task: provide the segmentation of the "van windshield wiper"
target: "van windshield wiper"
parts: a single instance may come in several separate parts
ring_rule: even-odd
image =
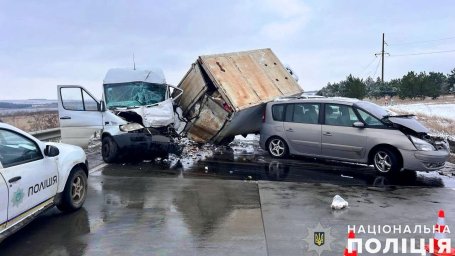
[[[109,106],[109,109],[120,108],[126,108],[129,106],[119,105],[112,105],[114,106]]]
[[[139,108],[139,106],[133,106],[117,105],[112,105],[114,106],[110,106],[109,109],[124,108],[128,109],[132,109]]]

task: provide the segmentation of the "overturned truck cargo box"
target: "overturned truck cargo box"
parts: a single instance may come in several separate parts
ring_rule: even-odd
[[[185,129],[189,138],[197,142],[210,142],[218,144],[227,144],[237,135],[242,134],[257,133],[260,129],[263,110],[266,103],[280,97],[295,95],[302,93],[302,89],[294,78],[290,69],[285,67],[270,49],[259,49],[250,51],[200,56],[177,86],[184,91],[179,100],[179,105],[183,111],[183,116],[188,122]]]

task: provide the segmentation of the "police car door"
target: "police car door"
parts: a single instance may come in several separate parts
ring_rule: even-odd
[[[6,227],[7,216],[8,198],[8,189],[5,181],[1,173],[2,171],[2,167],[0,163],[0,234]]]
[[[57,191],[58,179],[57,163],[55,158],[47,157],[43,154],[44,146],[43,144],[31,138],[7,129],[0,129],[1,151],[1,162],[3,167],[0,171],[7,185],[9,192],[8,205],[7,228],[16,224],[26,217],[35,212],[52,203]]]

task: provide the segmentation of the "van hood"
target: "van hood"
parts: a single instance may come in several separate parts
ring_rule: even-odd
[[[113,111],[119,112],[119,116],[129,122],[134,122],[142,124],[145,127],[151,127],[155,128],[164,127],[172,124],[175,122],[175,118],[172,99],[168,99],[153,105],[145,106],[140,106],[132,108],[118,108]]]
[[[388,117],[388,120],[392,122],[393,123],[403,126],[412,130],[418,133],[428,133],[429,131],[429,129],[424,126],[418,121],[415,118],[411,117]]]

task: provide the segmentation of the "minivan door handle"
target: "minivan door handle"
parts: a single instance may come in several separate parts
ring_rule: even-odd
[[[68,116],[64,116],[59,118],[62,120],[67,120],[72,118]]]
[[[291,132],[295,131],[291,128],[286,129],[287,132]]]
[[[331,136],[333,135],[329,132],[323,132],[323,135],[327,136]]]

